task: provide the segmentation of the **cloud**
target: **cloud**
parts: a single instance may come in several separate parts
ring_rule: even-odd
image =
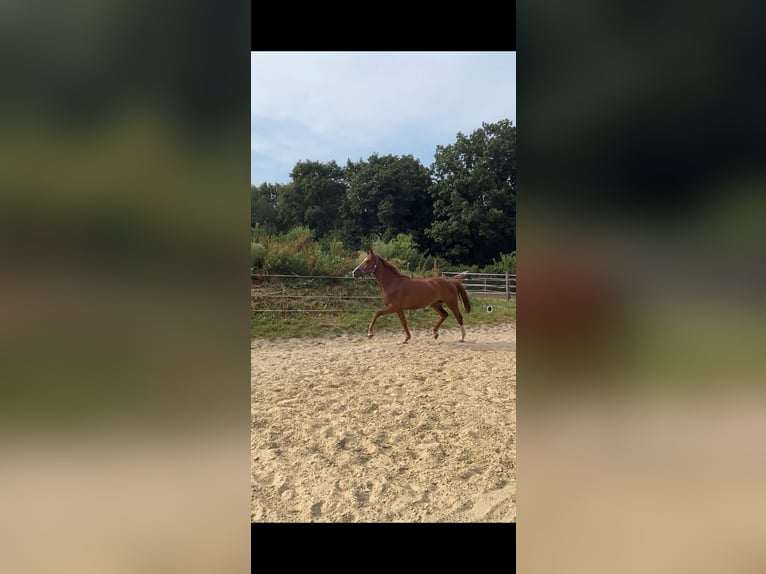
[[[515,53],[436,53],[372,52],[350,53],[256,53],[251,53],[251,150],[253,161],[253,182],[287,182],[292,168],[297,161],[307,159],[326,161],[333,159],[342,164],[349,158],[356,161],[373,153],[402,155],[412,153],[427,165],[431,163],[436,145],[449,145],[459,130],[466,134],[480,127],[483,121],[492,122],[507,118],[515,122],[516,93]]]

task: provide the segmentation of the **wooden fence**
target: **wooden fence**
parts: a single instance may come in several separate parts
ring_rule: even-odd
[[[328,313],[346,312],[346,303],[355,300],[368,300],[373,308],[378,308],[380,295],[374,278],[355,279],[350,276],[259,275],[251,275],[254,284],[252,294],[251,311],[255,313],[268,312],[292,313],[299,312]],[[443,276],[461,275],[468,294],[485,298],[503,298],[509,301],[516,291],[516,274],[461,273],[444,271]],[[275,292],[269,289],[265,293],[254,286],[267,281],[278,278],[285,288]],[[340,294],[332,293],[331,286],[345,284],[352,286],[347,282],[353,282],[353,291]],[[303,289],[297,288],[301,284],[305,284]]]
[[[456,272],[443,272],[442,275],[453,277],[461,275],[464,277],[463,282],[466,290],[469,294],[480,295],[487,298],[504,298],[508,300],[516,294],[516,275],[508,273],[503,274]]]

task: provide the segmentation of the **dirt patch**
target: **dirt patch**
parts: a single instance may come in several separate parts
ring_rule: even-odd
[[[427,332],[414,333],[410,343],[401,345],[402,333],[380,333],[368,340],[364,333],[319,339],[253,340],[251,344],[252,428],[252,522],[516,522],[516,373],[515,326],[468,327],[465,343],[459,343],[459,329],[443,328],[437,341]]]

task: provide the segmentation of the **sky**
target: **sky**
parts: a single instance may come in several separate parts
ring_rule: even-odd
[[[289,183],[291,171],[297,162],[307,160],[323,162],[334,160],[341,166],[350,161],[367,160],[372,154],[401,156],[411,154],[427,167],[432,164],[437,145],[447,146],[455,142],[458,132],[468,135],[486,123],[509,119],[516,126],[516,52],[251,52],[251,183]]]

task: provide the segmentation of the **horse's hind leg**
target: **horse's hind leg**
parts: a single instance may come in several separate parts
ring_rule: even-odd
[[[434,338],[437,339],[439,335],[438,330],[441,325],[448,316],[447,312],[444,308],[441,302],[436,302],[430,306],[441,316],[439,320],[433,329],[434,334]]]
[[[384,309],[379,310],[374,313],[371,322],[368,327],[368,331],[367,335],[369,339],[373,336],[373,327],[379,316],[395,312],[391,305],[387,305]]]
[[[458,308],[457,301],[453,302],[446,302],[446,303],[454,315],[460,327],[461,331],[461,337],[460,342],[464,342],[465,338],[465,330],[463,324],[463,318]]]
[[[397,310],[397,314],[404,329],[406,334],[406,336],[403,342],[403,343],[407,343],[408,341],[411,337],[407,324],[406,319],[402,310]]]

